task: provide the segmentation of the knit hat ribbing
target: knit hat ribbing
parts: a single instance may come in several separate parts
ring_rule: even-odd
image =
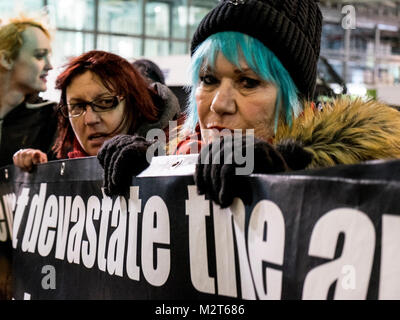
[[[237,31],[256,38],[272,51],[276,55],[292,77],[300,92],[306,97],[311,98],[315,87],[317,71],[317,65],[320,49],[322,22],[322,14],[315,0],[223,0],[206,15],[200,23],[192,39],[191,50],[192,55],[197,47],[212,34],[227,31]]]

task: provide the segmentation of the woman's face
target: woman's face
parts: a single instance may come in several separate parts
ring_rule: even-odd
[[[94,112],[91,106],[86,105],[86,112],[77,117],[70,118],[70,122],[76,137],[85,152],[91,156],[95,156],[98,152],[105,141],[119,134],[126,134],[128,130],[126,127],[119,128],[124,119],[125,103],[125,98],[115,108],[105,112]],[[70,84],[66,89],[66,99],[68,105],[86,102],[91,102],[98,99],[114,97],[114,93],[109,91],[102,83],[99,77],[90,71],[86,72],[73,78]]]
[[[28,27],[23,33],[23,44],[17,57],[13,62],[11,71],[12,73],[11,79],[13,87],[16,87],[25,94],[31,94],[46,91],[47,87],[47,78],[49,70],[53,69],[51,64],[49,55],[51,53],[50,40],[41,29],[34,27]]]
[[[277,90],[274,85],[261,79],[255,72],[250,69],[244,61],[240,63],[242,71],[232,64],[219,52],[214,69],[208,68],[200,72],[200,82],[196,92],[196,100],[200,125],[205,142],[209,143],[211,138],[208,133],[212,129],[220,131],[224,129],[228,129],[232,130],[237,129],[254,129],[255,136],[260,139],[267,140],[273,136],[273,130]]]

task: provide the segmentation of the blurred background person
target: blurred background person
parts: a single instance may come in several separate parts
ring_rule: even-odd
[[[184,116],[181,112],[182,104],[179,98],[179,92],[175,92],[168,87],[165,82],[165,78],[163,73],[157,64],[152,61],[148,59],[138,59],[133,62],[132,65],[145,79],[150,87],[155,90],[167,100],[173,99],[174,103],[169,107],[165,111],[164,116],[159,119],[158,123],[154,124],[151,128],[165,128],[170,120],[177,120],[180,125],[184,120]],[[147,131],[145,132],[138,132],[139,135],[145,136]],[[168,138],[169,131],[165,133]],[[178,99],[176,104],[175,101],[175,97]],[[179,106],[179,110],[175,109]]]
[[[132,64],[150,83],[157,82],[161,83],[165,85],[165,79],[164,75],[162,71],[157,64],[150,60],[146,59],[137,59],[139,60],[135,60]]]
[[[49,31],[41,22],[28,18],[14,18],[7,24],[0,27],[0,166],[11,164],[13,155],[18,149],[31,148],[40,149],[43,153],[48,153],[52,145],[56,130],[56,119],[54,111],[55,103],[41,99],[37,93],[47,91],[47,78],[49,71],[53,68],[50,61],[51,50],[51,39]]]

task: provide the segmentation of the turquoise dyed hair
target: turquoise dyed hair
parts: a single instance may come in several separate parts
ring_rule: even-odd
[[[209,66],[215,69],[215,63],[218,53],[222,53],[227,60],[241,70],[240,62],[243,57],[249,67],[263,80],[273,83],[278,89],[277,99],[275,109],[275,133],[277,128],[280,115],[282,115],[287,124],[291,125],[293,121],[293,117],[297,117],[302,110],[298,97],[298,90],[291,77],[279,60],[269,49],[258,40],[245,34],[237,32],[220,32],[208,37],[196,50],[192,58],[190,69],[192,85],[186,112],[186,120],[183,127],[193,132],[199,120],[197,110],[197,106],[195,98],[195,92],[199,84],[199,76],[202,68]]]

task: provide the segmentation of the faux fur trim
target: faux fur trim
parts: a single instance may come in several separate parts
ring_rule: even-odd
[[[371,100],[366,102],[361,99],[340,98],[325,106],[323,112],[316,111],[307,103],[303,114],[294,121],[292,127],[279,124],[275,138],[275,143],[290,138],[302,143],[306,150],[313,154],[313,160],[307,168],[315,168],[332,166],[338,164],[353,164],[368,160],[400,158],[400,112],[380,102]]]

